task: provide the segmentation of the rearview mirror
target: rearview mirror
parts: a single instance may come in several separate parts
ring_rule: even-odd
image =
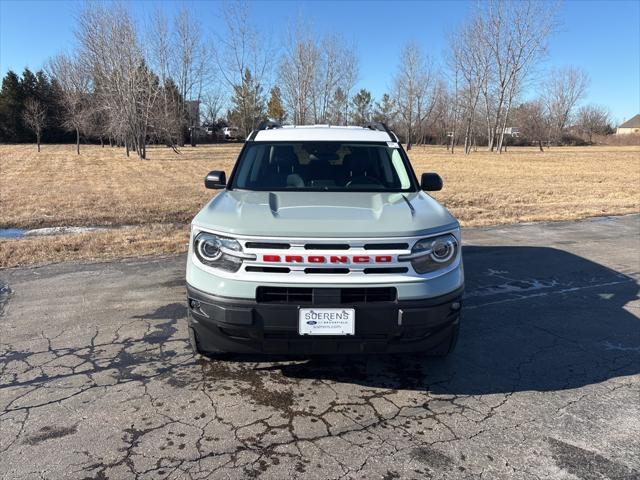
[[[204,181],[206,189],[222,189],[226,187],[226,175],[224,171],[211,171],[206,176]]]
[[[431,172],[427,173],[423,173],[421,179],[421,189],[425,191],[440,191],[443,187],[443,182],[441,177],[436,173]]]

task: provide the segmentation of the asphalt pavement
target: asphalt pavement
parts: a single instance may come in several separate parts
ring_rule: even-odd
[[[369,356],[299,358],[233,357],[226,361],[195,360],[187,343],[183,255],[89,264],[68,264],[0,271],[0,479],[47,478],[167,478],[452,479],[640,479],[640,214],[572,222],[531,224],[463,230],[467,284],[464,313],[457,350],[447,359],[427,359],[410,356]]]

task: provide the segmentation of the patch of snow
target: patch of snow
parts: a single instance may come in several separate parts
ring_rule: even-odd
[[[44,228],[29,230],[24,232],[23,236],[45,236],[49,235],[70,234],[76,234],[102,230],[107,230],[103,227],[51,227],[49,228]]]

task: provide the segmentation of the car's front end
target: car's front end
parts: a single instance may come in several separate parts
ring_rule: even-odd
[[[357,169],[347,153],[369,148],[368,158],[391,158],[396,169],[407,158],[396,147],[369,142],[343,142],[336,147],[339,154],[326,154],[334,147],[292,143],[263,143],[265,166],[286,172],[285,186],[269,185],[263,169],[254,184],[242,181],[242,160],[253,154],[244,150],[227,186],[223,178],[217,180],[226,190],[212,200],[193,220],[187,266],[189,333],[196,352],[214,354],[223,352],[293,354],[395,352],[448,353],[455,344],[460,318],[464,281],[459,223],[435,200],[417,188],[417,181],[410,168],[394,183],[395,174],[389,173],[385,189],[372,184],[372,174],[349,181],[336,180],[341,168],[353,177]],[[319,180],[307,160],[324,155],[332,160],[323,170],[335,173],[317,189]],[[300,158],[300,163],[278,160],[283,145],[292,147]],[[380,183],[385,181],[381,162]]]

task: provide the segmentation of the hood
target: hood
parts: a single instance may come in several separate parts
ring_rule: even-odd
[[[423,192],[401,193],[341,192],[266,192],[225,190],[212,199],[194,218],[193,225],[231,234],[283,237],[373,237],[383,236],[392,237],[420,235],[457,227],[458,223],[452,215],[434,199]]]

